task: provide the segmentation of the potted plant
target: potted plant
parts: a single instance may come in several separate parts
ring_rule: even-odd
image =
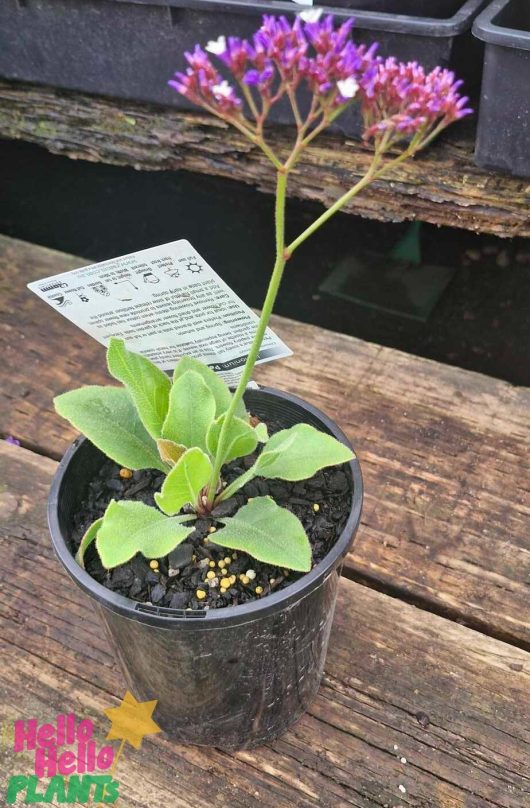
[[[450,123],[470,113],[453,74],[438,68],[428,75],[417,64],[378,59],[374,47],[357,46],[350,40],[351,20],[336,28],[332,19],[312,10],[291,21],[268,16],[250,41],[222,37],[185,55],[189,66],[170,83],[188,99],[235,127],[267,156],[276,173],[275,237],[276,259],[258,325],[239,384],[233,393],[211,369],[191,356],[181,358],[171,379],[144,357],[130,352],[119,338],[109,340],[108,369],[122,387],[86,387],[59,395],[55,408],[87,437],[76,440],[61,462],[50,493],[49,520],[54,549],[77,584],[103,606],[102,615],[132,688],[143,698],[158,698],[157,720],[173,739],[234,749],[258,744],[277,736],[302,713],[317,690],[321,678],[336,596],[340,564],[349,548],[360,519],[363,490],[359,464],[345,435],[322,413],[296,397],[270,389],[247,389],[288,260],[302,243],[361,190],[425,147]],[[354,102],[360,105],[365,127],[363,138],[374,154],[366,174],[295,239],[287,243],[284,226],[287,183],[306,147]],[[267,139],[266,120],[271,109],[279,102],[290,103],[297,133],[286,154],[274,153]],[[302,107],[298,93],[304,87],[311,103]],[[224,73],[215,67],[209,54],[216,56]]]

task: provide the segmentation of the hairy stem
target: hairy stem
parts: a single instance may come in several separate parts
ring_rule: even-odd
[[[365,175],[350,189],[344,194],[319,217],[292,242],[285,248],[285,259],[289,259],[294,251],[308,238],[335,214],[339,211],[364,188],[375,180],[380,178],[391,169],[400,163],[407,159],[418,151],[420,147],[411,143],[409,146],[402,154],[379,167],[383,154],[381,150],[376,150],[369,168]]]
[[[253,466],[237,478],[225,489],[221,493],[218,497],[218,501],[223,501],[230,498],[232,496],[242,487],[256,476],[254,465]]]
[[[289,245],[285,247],[285,205],[288,174],[313,135],[304,138],[300,127],[297,140],[285,165],[277,165],[277,179],[275,209],[276,260],[258,324],[241,377],[223,421],[209,485],[206,506],[211,509],[218,494],[221,468],[226,450],[227,437],[236,409],[244,394],[253,371],[278,292],[286,262],[297,248],[337,212],[341,209],[364,188],[396,166],[413,155],[423,147],[422,136],[426,142],[433,137],[425,138],[425,133],[415,136],[404,151],[396,157],[381,165],[381,161],[389,145],[385,137],[377,144],[372,161],[365,175],[307,228]],[[225,499],[242,486],[241,480],[235,480],[218,498]],[[263,148],[263,140],[259,145]]]
[[[287,173],[282,170],[277,172],[275,214],[276,260],[258,324],[247,358],[240,381],[232,397],[232,401],[225,415],[219,437],[218,446],[209,485],[207,503],[210,508],[215,499],[226,447],[228,433],[235,411],[245,392],[247,385],[250,380],[272,312],[281,281],[286,261],[284,254],[285,244],[285,204],[287,180]]]

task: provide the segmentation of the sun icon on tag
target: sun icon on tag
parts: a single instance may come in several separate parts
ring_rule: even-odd
[[[195,260],[190,260],[186,265],[186,269],[191,272],[195,274],[202,272],[203,268],[199,263],[199,262]]]

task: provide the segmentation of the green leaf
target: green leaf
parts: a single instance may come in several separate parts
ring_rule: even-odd
[[[173,384],[170,392],[169,409],[163,428],[163,437],[184,445],[188,448],[197,447],[206,450],[206,436],[209,427],[215,416],[216,405],[214,396],[200,374],[193,370],[186,370]]]
[[[354,457],[351,450],[333,437],[307,424],[302,423],[274,434],[269,440],[253,467],[254,476],[262,476],[268,478],[277,478],[293,481],[303,480],[311,477],[320,469],[349,461]]]
[[[162,427],[167,413],[171,384],[170,380],[166,374],[145,357],[127,350],[123,339],[111,338],[107,352],[107,362],[109,371],[113,377],[125,385],[138,411],[141,420],[150,435],[155,439],[161,436]]]
[[[226,448],[223,456],[222,463],[226,463],[236,458],[245,456],[252,453],[256,449],[258,442],[258,438],[255,429],[246,422],[239,418],[234,417],[230,423],[228,428],[228,432],[225,444]],[[222,415],[211,424],[207,434],[207,446],[208,450],[212,456],[216,455],[218,447],[219,438],[222,426],[226,415]]]
[[[96,446],[110,458],[122,466],[133,469],[154,468],[167,472],[167,468],[160,459],[155,442],[149,435],[140,420],[136,409],[127,391],[123,388],[104,386],[88,386],[59,395],[54,400],[56,411],[82,433]]]
[[[189,370],[193,370],[200,375],[214,396],[216,407],[215,418],[227,411],[232,399],[232,394],[224,381],[218,374],[205,364],[194,357],[184,356],[179,361],[174,371],[173,382],[177,381],[183,374]],[[243,417],[246,415],[246,410],[243,402],[241,401],[236,409],[236,415]]]
[[[234,517],[219,520],[225,525],[215,533],[215,544],[247,553],[258,561],[298,571],[306,572],[311,569],[311,547],[303,526],[299,519],[289,511],[279,506],[269,497],[257,497],[241,508]]]
[[[97,533],[96,546],[102,563],[105,568],[110,569],[128,561],[139,552],[149,559],[157,559],[166,555],[185,540],[194,528],[183,525],[183,521],[195,517],[168,517],[161,513],[157,509],[136,501],[119,501],[111,500],[103,517],[103,522]]]
[[[187,450],[179,459],[164,481],[161,491],[155,494],[155,500],[160,509],[170,516],[179,512],[183,506],[190,503],[194,505],[197,501],[201,490],[209,481],[212,470],[212,465],[207,455],[200,449],[196,447]]]
[[[156,442],[160,457],[164,463],[166,463],[171,466],[174,466],[179,459],[184,453],[186,451],[186,447],[181,444],[178,444],[173,441],[167,439],[159,438]]]
[[[253,428],[260,443],[264,443],[268,442],[269,438],[267,425],[263,422],[260,422]]]
[[[96,537],[99,530],[103,522],[103,517],[94,521],[86,531],[82,539],[75,557],[76,562],[84,569],[85,568],[84,561],[84,556],[88,548],[92,543]]]

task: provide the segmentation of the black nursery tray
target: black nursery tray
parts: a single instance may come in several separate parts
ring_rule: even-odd
[[[0,28],[2,35],[0,54],[0,77],[130,99],[167,104],[180,109],[191,109],[189,103],[168,87],[167,82],[174,72],[183,66],[183,51],[222,34],[249,36],[256,28],[262,13],[297,13],[308,7],[288,0],[268,0],[264,2],[245,0],[24,0],[3,0],[0,4]],[[381,54],[419,62],[430,69],[438,64],[452,67],[466,82],[466,91],[479,81],[482,63],[482,44],[471,36],[471,24],[487,0],[335,0],[326,10],[340,17],[354,16],[356,20],[355,40],[361,42],[379,41]],[[356,116],[341,118],[341,128],[349,135],[357,135],[359,126]],[[278,105],[270,119],[278,123],[291,122],[290,116]]]
[[[530,177],[530,0],[495,0],[477,19],[473,29],[474,35],[486,43],[484,70],[475,161],[479,166],[503,170],[522,177]]]

